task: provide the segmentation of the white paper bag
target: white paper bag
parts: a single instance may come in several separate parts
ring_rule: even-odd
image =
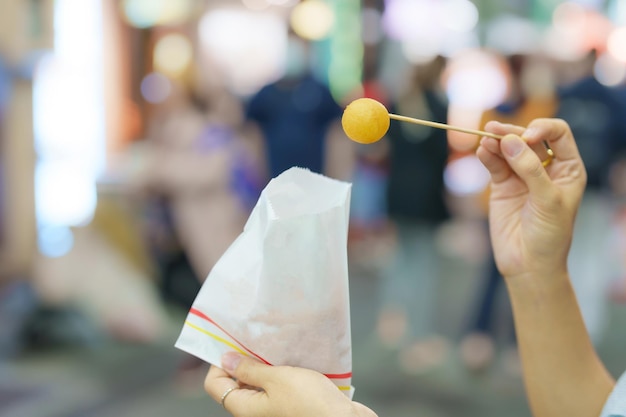
[[[241,234],[233,243],[213,268],[195,300],[176,343],[176,347],[219,367],[222,355],[229,351],[236,351],[272,365],[288,365],[312,369],[327,375],[349,398],[353,395],[349,296],[348,283],[347,241],[351,185],[299,168],[291,168],[272,180],[263,191]]]

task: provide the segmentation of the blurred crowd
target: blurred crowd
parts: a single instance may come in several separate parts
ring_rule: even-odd
[[[109,339],[135,343],[152,343],[162,338],[174,310],[180,317],[191,305],[201,285],[222,254],[239,235],[265,184],[285,170],[295,165],[352,183],[349,253],[351,277],[373,273],[378,283],[377,322],[371,330],[383,345],[398,351],[398,360],[408,371],[418,373],[440,365],[455,348],[470,371],[488,369],[499,349],[506,350],[513,372],[518,368],[515,335],[505,293],[488,246],[487,176],[472,154],[480,137],[394,121],[384,139],[370,146],[353,143],[344,134],[340,125],[343,108],[356,97],[371,97],[383,103],[393,113],[481,130],[490,119],[524,126],[537,117],[559,117],[569,121],[588,169],[589,183],[578,219],[571,260],[571,274],[588,328],[595,342],[603,339],[609,303],[626,303],[626,61],[610,56],[607,38],[588,44],[566,58],[541,48],[543,39],[530,46],[481,45],[427,53],[426,44],[410,59],[398,52],[400,42],[388,33],[363,45],[361,81],[342,92],[321,72],[328,49],[320,49],[327,41],[307,38],[292,24],[284,25],[285,53],[281,68],[262,83],[244,91],[227,82],[234,78],[200,52],[197,40],[191,41],[192,62],[204,62],[184,77],[165,76],[159,73],[130,89],[144,91],[143,104],[125,107],[124,120],[133,139],[117,147],[97,187],[97,204],[89,221],[71,227],[72,247],[57,257],[36,252],[27,270],[0,270],[0,360],[31,350],[69,344],[90,345]],[[480,278],[456,337],[444,336],[435,318],[443,265],[453,257],[480,266]],[[118,9],[118,25],[143,35],[133,35],[146,55],[159,36],[196,33],[199,19],[162,30],[133,27]],[[2,88],[16,82],[15,69],[5,69],[0,58],[0,123],[7,124],[5,111],[12,96]],[[590,19],[598,14],[568,2],[557,18]],[[366,10],[382,12],[384,3],[362,2]],[[502,316],[506,318],[504,337],[498,334]],[[281,17],[295,6],[278,6]],[[162,81],[166,79],[167,91],[161,98]],[[7,186],[0,169],[0,188]],[[263,2],[243,1],[242,7]],[[363,32],[370,25],[364,15]]]

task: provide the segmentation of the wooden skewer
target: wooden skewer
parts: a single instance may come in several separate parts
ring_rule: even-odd
[[[389,113],[389,117],[396,120],[438,128],[442,129],[458,131],[460,132],[482,136],[485,136],[500,140],[503,136],[494,134],[487,132],[459,127],[415,118],[393,114]],[[545,141],[544,144],[548,157],[542,161],[543,166],[546,167],[551,164],[555,156],[553,151]]]
[[[428,126],[441,129],[452,130],[475,135],[481,136],[485,136],[497,139],[502,139],[502,136],[487,132],[483,131],[463,128],[446,124],[440,123],[404,116],[389,113],[389,118],[397,120],[417,124]]]

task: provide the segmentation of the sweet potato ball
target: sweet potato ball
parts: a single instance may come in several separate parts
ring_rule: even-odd
[[[347,136],[353,141],[364,144],[370,144],[378,141],[384,136],[389,128],[390,120],[388,112],[384,105],[377,101],[369,98],[360,98],[350,103],[344,111],[342,118],[342,127]]]

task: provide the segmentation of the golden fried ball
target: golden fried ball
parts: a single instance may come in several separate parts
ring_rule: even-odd
[[[364,144],[371,144],[381,139],[386,133],[389,128],[390,120],[388,112],[384,105],[377,101],[369,98],[360,98],[350,103],[344,111],[342,118],[342,127],[347,136],[353,141]]]

